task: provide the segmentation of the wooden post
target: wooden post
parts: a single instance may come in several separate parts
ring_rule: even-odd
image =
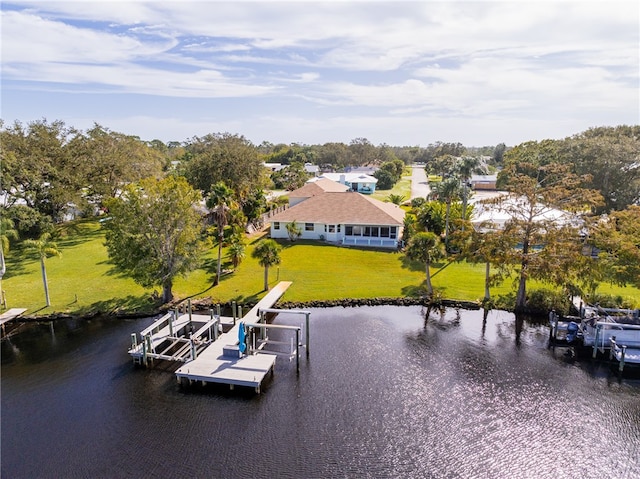
[[[251,328],[251,337],[252,351],[254,351],[255,352],[257,348],[256,347],[256,333],[255,328]]]
[[[610,349],[609,360],[612,360],[614,357],[615,350],[617,345],[616,340],[616,336],[612,336],[610,339]]]
[[[172,311],[168,319],[169,332],[169,336],[173,337],[174,336],[173,323],[174,314]]]
[[[191,359],[194,360],[197,358],[196,351],[195,343],[191,334],[190,333],[190,338],[189,338],[191,346]]]
[[[300,336],[300,331],[298,327],[296,330],[296,369],[298,374],[299,372],[299,356],[300,356],[299,352]]]
[[[191,324],[192,318],[192,310],[191,299],[188,299],[188,304],[187,302],[188,308],[189,321]]]
[[[135,333],[131,333],[131,348],[134,349],[136,348],[137,344],[137,334]]]
[[[620,362],[619,367],[619,371],[622,372],[625,364],[625,359],[627,346],[626,345],[622,345],[622,349]]]
[[[143,337],[142,348],[143,364],[144,364],[146,368],[147,365],[147,352],[146,341]]]
[[[216,314],[219,319],[221,315],[221,309],[220,304],[217,304],[216,307]]]
[[[309,329],[310,319],[310,313],[308,312],[306,313],[305,314],[305,321],[306,347],[306,353],[307,359],[309,356],[309,349],[310,339],[309,341],[310,335]]]
[[[242,311],[242,306],[239,305],[238,308],[238,318],[241,319],[242,319],[243,316]]]

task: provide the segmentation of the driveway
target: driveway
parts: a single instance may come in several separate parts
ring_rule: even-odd
[[[426,173],[423,165],[412,164],[411,198],[421,197],[425,198],[430,194],[430,190]]]

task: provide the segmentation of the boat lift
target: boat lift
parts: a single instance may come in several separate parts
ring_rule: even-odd
[[[270,308],[260,308],[258,311],[258,322],[243,325],[247,331],[246,339],[250,353],[257,352],[286,356],[291,360],[296,356],[296,369],[299,373],[299,368],[300,348],[305,348],[307,359],[309,356],[309,327],[310,311],[304,310],[286,310]],[[282,313],[305,315],[305,324],[304,328],[305,338],[305,343],[301,344],[301,338],[302,326],[296,326],[269,324],[267,322],[267,314],[284,314]],[[292,337],[290,342],[282,341],[277,341],[269,339],[267,334],[269,329],[274,330],[284,330],[295,331],[295,344]],[[289,345],[289,352],[275,351],[265,349],[269,344],[278,345]],[[260,330],[257,335],[255,330]]]

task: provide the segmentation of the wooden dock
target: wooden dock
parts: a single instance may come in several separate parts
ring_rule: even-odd
[[[240,353],[239,344],[239,329],[258,325],[261,318],[260,311],[272,307],[282,296],[292,283],[283,281],[279,283],[261,300],[236,324],[229,330],[208,346],[194,359],[188,361],[175,372],[178,382],[189,382],[199,381],[204,384],[209,383],[228,384],[232,390],[236,386],[253,387],[258,394],[262,383],[269,372],[273,373],[276,358],[276,354],[260,353],[244,355]]]
[[[0,315],[0,325],[3,325],[8,322],[18,317],[28,310],[24,308],[11,308],[5,312]]]
[[[11,308],[0,315],[0,323],[1,333],[3,337],[5,334],[5,324],[15,319],[24,313],[28,309],[24,308]]]

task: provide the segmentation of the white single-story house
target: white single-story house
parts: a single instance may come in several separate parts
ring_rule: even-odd
[[[331,180],[347,186],[353,191],[365,194],[371,194],[375,192],[376,185],[378,181],[375,177],[362,173],[324,173],[317,178],[319,179],[323,178]],[[309,181],[315,180],[313,179]]]
[[[306,173],[311,175],[315,177],[319,175],[319,166],[312,164],[308,162],[304,164],[304,169]],[[265,161],[264,166],[272,172],[278,172],[290,165],[278,163],[266,163]]]
[[[528,208],[528,202],[525,198],[506,195],[502,202],[492,203],[485,203],[481,201],[475,203],[471,221],[477,230],[481,225],[485,225],[485,229],[503,230],[506,222],[513,218],[513,211],[518,211],[522,208]],[[536,222],[548,221],[560,224],[572,224],[575,226],[580,226],[581,222],[577,216],[571,213],[551,207],[540,204],[536,204],[533,209],[535,213],[534,216]]]
[[[297,199],[288,209],[271,217],[270,234],[272,238],[288,239],[287,224],[295,222],[300,229],[302,239],[322,240],[345,245],[397,248],[402,235],[405,211],[395,204],[382,202],[353,191],[324,191],[311,194],[310,183],[291,193],[290,198]]]

